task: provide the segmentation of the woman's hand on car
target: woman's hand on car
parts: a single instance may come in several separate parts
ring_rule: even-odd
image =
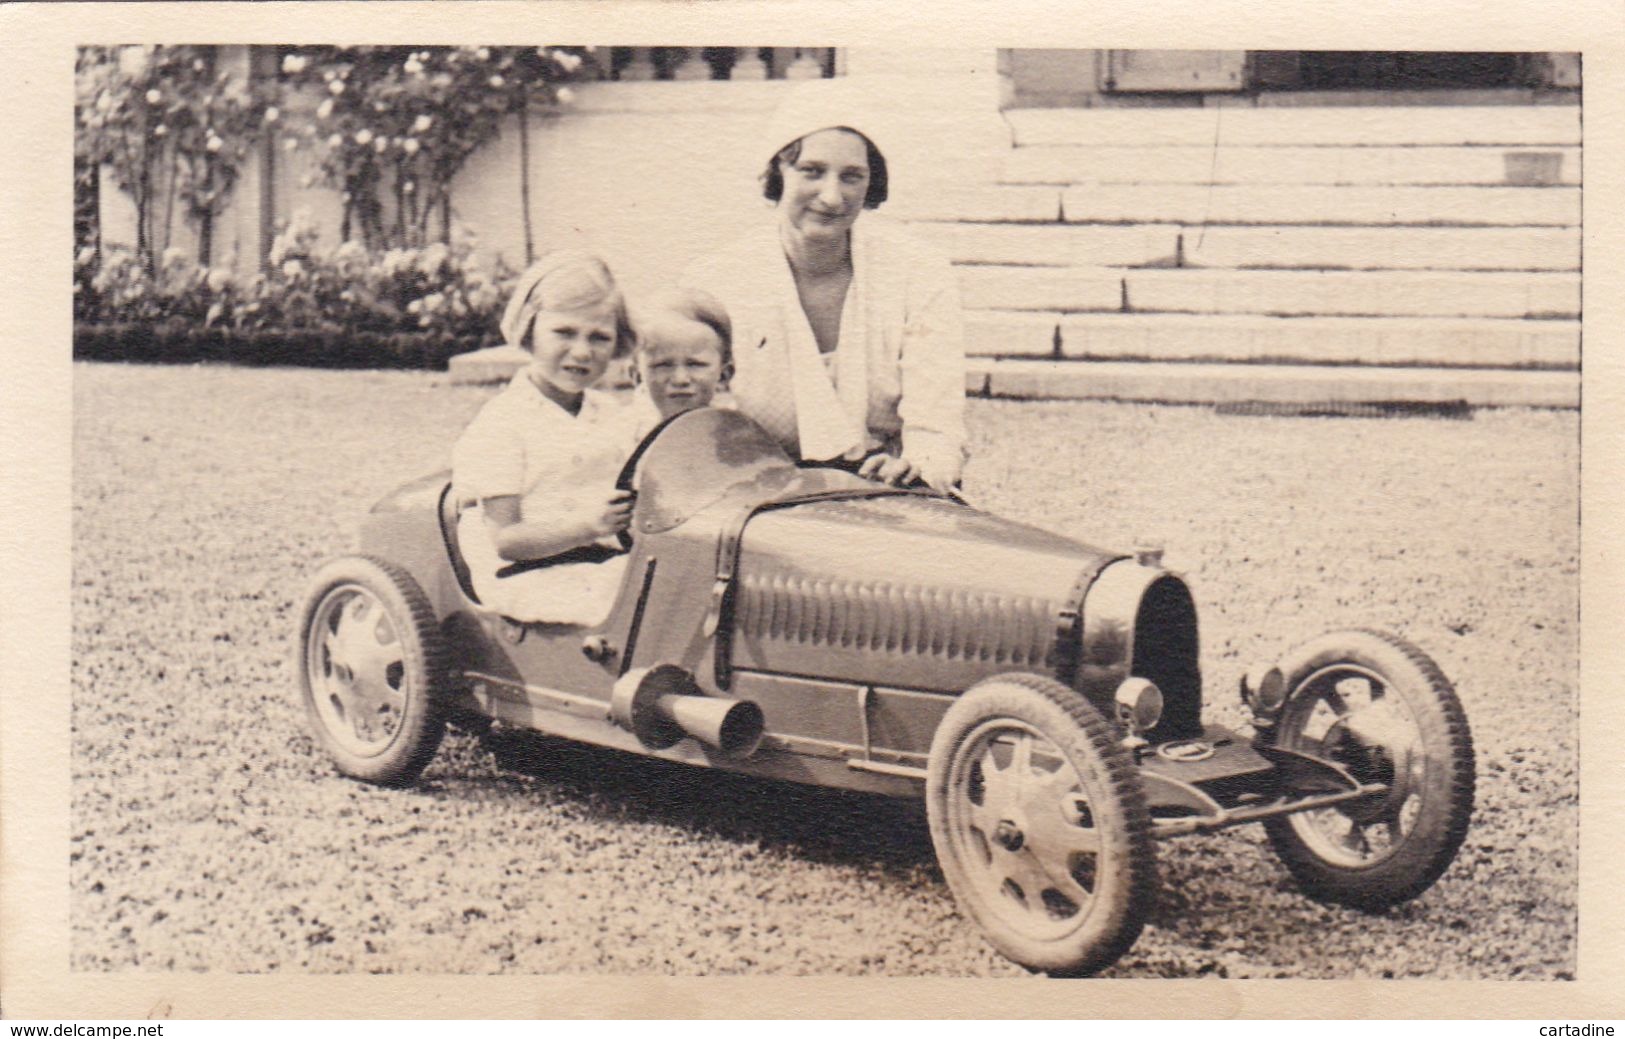
[[[866,459],[859,468],[858,475],[879,482],[895,486],[906,486],[920,478],[920,470],[918,466],[903,457],[877,452]]]

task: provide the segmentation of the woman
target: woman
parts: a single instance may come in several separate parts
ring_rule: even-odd
[[[776,112],[760,153],[768,163],[761,180],[774,214],[724,252],[695,264],[685,280],[722,300],[734,324],[735,372],[731,391],[737,406],[804,461],[839,464],[889,484],[924,483],[942,492],[957,484],[964,461],[964,356],[959,294],[950,267],[897,224],[864,211],[878,207],[888,196],[888,171],[872,125],[851,82],[825,81],[802,85]]]

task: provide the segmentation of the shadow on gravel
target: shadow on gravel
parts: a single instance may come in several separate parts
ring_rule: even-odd
[[[806,861],[874,868],[916,876],[923,867],[940,880],[922,803],[740,775],[719,770],[674,763],[558,739],[530,731],[495,727],[481,739],[499,767],[550,784],[554,794],[575,800],[590,814],[701,831],[721,839],[779,851]]]

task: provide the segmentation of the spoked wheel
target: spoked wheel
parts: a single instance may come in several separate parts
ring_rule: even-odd
[[[447,654],[431,605],[413,578],[395,566],[366,557],[348,557],[332,561],[319,570],[302,612],[297,655],[303,697],[315,734],[343,773],[371,782],[395,785],[413,782],[431,760],[443,736]]]
[[[1155,859],[1148,813],[1137,775],[1112,725],[1083,697],[1052,679],[1022,674],[987,678],[957,700],[938,727],[930,753],[926,797],[931,833],[941,866],[958,903],[1003,954],[1030,969],[1061,975],[1088,974],[1110,965],[1132,945],[1148,915],[1155,890]]]
[[[1286,866],[1309,894],[1327,901],[1376,910],[1411,899],[1432,885],[1450,864],[1465,836],[1474,798],[1474,751],[1464,712],[1451,685],[1431,659],[1403,639],[1379,632],[1354,631],[1326,634],[1295,651],[1281,667],[1290,691],[1274,737],[1275,745],[1337,762],[1363,783],[1384,783],[1388,791],[1365,799],[1266,821],[1269,839]]]

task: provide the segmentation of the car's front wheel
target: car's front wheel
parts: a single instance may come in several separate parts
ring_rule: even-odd
[[[303,699],[315,736],[345,774],[375,783],[398,786],[414,781],[431,760],[444,735],[448,653],[431,606],[413,577],[397,567],[371,557],[338,558],[323,566],[314,579],[302,610],[295,657]]]
[[[929,757],[926,803],[932,837],[945,877],[959,904],[1003,954],[1030,969],[1060,975],[1089,974],[1110,965],[1132,945],[1150,911],[1157,883],[1149,814],[1135,769],[1119,742],[1121,735],[1084,697],[1052,679],[1030,674],[995,676],[975,685],[954,703],[938,726]]]
[[[1310,895],[1331,902],[1374,911],[1413,898],[1429,887],[1448,868],[1465,836],[1474,801],[1474,751],[1466,717],[1452,686],[1434,662],[1415,646],[1391,634],[1368,631],[1346,631],[1327,634],[1295,650],[1280,666],[1289,692],[1273,738],[1274,745],[1336,762],[1361,782],[1384,785],[1386,792],[1343,804],[1265,821],[1268,835],[1283,863]]]

